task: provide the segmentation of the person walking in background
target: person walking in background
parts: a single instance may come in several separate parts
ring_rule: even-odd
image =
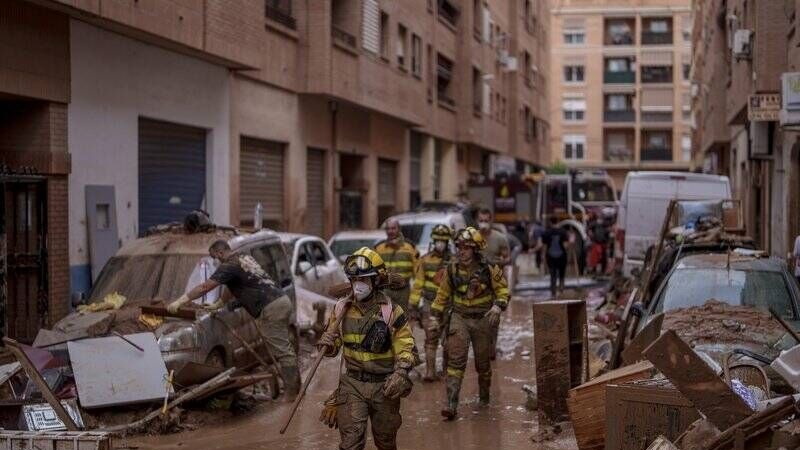
[[[556,217],[551,216],[548,220],[548,225],[537,244],[537,251],[544,247],[545,258],[550,276],[550,289],[552,297],[556,297],[559,290],[563,290],[567,261],[567,255],[566,246],[568,239],[567,232],[557,226],[558,221]]]
[[[400,306],[407,312],[409,308],[410,285],[417,265],[418,254],[416,249],[412,243],[406,241],[401,231],[399,222],[395,219],[388,219],[385,224],[387,239],[381,242],[375,246],[375,250],[381,257],[388,272],[397,274],[401,276],[405,282],[402,288],[390,288],[386,290],[386,293],[396,305]]]

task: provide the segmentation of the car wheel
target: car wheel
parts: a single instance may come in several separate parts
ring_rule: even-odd
[[[225,368],[225,359],[222,351],[218,348],[211,351],[207,356],[205,360],[205,364],[214,367],[221,368]]]

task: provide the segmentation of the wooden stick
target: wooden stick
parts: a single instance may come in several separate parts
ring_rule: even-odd
[[[285,383],[278,369],[273,365],[268,364],[255,350],[252,346],[227,323],[218,317],[211,311],[211,316],[219,322],[223,324],[226,329],[243,344],[243,345],[256,359],[261,364],[268,370],[271,370],[276,377]]]
[[[25,370],[28,376],[37,386],[42,393],[45,399],[53,409],[57,416],[66,427],[68,431],[79,431],[78,427],[60,402],[55,396],[39,372],[15,340],[5,337],[2,340],[11,353],[15,356]]]
[[[112,334],[117,337],[121,339],[135,348],[141,352],[144,352],[144,349],[124,336],[120,333],[116,331],[112,331]]]
[[[312,366],[306,379],[303,384],[299,394],[296,399],[290,411],[285,420],[284,424],[280,430],[280,434],[284,434],[288,427],[305,395],[310,383],[313,378],[320,363],[324,356],[324,352],[319,351],[313,362]],[[336,317],[336,320],[332,326],[333,330],[338,330],[346,313],[346,309],[341,315],[341,317]]]
[[[797,342],[800,345],[800,336],[775,310],[772,306],[769,310],[772,315],[785,329]]]
[[[180,318],[188,320],[196,320],[196,310],[193,309],[183,308],[174,313],[169,312],[165,306],[145,305],[140,307],[142,314],[150,314],[162,317],[169,317]]]

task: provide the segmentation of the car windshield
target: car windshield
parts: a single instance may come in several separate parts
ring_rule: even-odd
[[[419,247],[427,247],[430,242],[430,236],[432,229],[436,224],[432,223],[415,223],[413,224],[401,224],[401,230],[406,240]]]
[[[109,294],[116,292],[126,297],[127,301],[154,300],[166,300],[178,298],[185,293],[190,277],[197,269],[204,257],[198,254],[170,254],[160,255],[115,256],[109,260],[102,270],[89,296],[89,302],[100,302]]]
[[[614,193],[610,185],[605,180],[586,180],[582,181],[575,181],[573,184],[573,201],[580,202],[613,202],[615,199]]]
[[[331,244],[330,248],[334,255],[338,257],[346,255],[350,255],[362,247],[372,247],[376,244],[376,239],[343,239],[339,240],[334,240]]]
[[[283,244],[284,248],[286,254],[289,259],[293,258],[294,253],[294,249],[298,239],[294,239],[286,243],[285,241]]]
[[[772,307],[785,318],[791,320],[795,318],[791,294],[781,272],[718,269],[714,268],[686,268],[675,270],[669,278],[659,297],[654,314],[681,308],[700,306],[713,299],[737,306],[752,306],[767,310]]]

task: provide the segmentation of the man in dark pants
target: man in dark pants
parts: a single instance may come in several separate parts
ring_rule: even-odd
[[[288,296],[280,289],[251,255],[233,253],[226,241],[218,240],[209,247],[209,256],[223,262],[207,281],[197,286],[167,306],[168,311],[175,313],[183,305],[206,294],[221,285],[225,285],[228,289],[218,302],[205,308],[212,310],[218,309],[233,296],[238,300],[245,309],[255,320],[266,340],[265,344],[280,365],[287,396],[292,397],[299,393],[300,385],[300,376],[295,352],[289,334],[290,320],[293,306]]]
[[[557,296],[558,291],[564,289],[564,281],[567,263],[567,255],[566,246],[568,239],[567,232],[557,226],[558,221],[556,217],[550,216],[547,227],[536,246],[538,252],[543,246],[546,247],[545,256],[550,276],[550,290],[553,297]]]

